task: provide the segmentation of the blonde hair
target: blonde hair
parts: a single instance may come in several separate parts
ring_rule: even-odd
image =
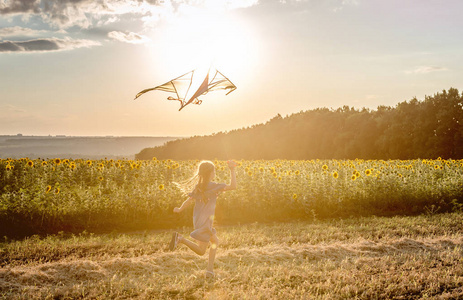
[[[215,165],[210,161],[204,160],[199,163],[196,174],[190,178],[180,183],[175,184],[181,189],[184,194],[188,194],[189,192],[193,191],[193,193],[200,193],[202,196],[202,201],[207,202],[207,200],[203,193],[207,190],[208,185],[212,178],[211,177],[212,172],[215,170]]]

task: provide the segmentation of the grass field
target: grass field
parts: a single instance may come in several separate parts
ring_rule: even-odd
[[[0,246],[0,296],[7,299],[55,299],[78,298],[103,299],[109,298],[128,299],[313,299],[463,299],[463,213],[427,214],[411,217],[375,217],[304,221],[285,223],[256,223],[238,226],[217,227],[220,241],[216,262],[217,279],[207,280],[203,277],[208,257],[198,257],[184,246],[170,253],[165,250],[171,231],[155,231],[105,234],[101,235],[86,233],[75,235],[62,233],[41,238],[37,236],[18,241],[4,240]],[[188,234],[190,227],[179,228],[182,233]]]

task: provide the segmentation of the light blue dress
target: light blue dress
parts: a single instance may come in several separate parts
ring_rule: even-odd
[[[218,194],[223,191],[226,186],[227,185],[223,183],[219,184],[214,182],[209,182],[208,186],[204,194],[199,193],[196,189],[191,193],[187,194],[195,200],[195,205],[193,215],[193,219],[194,231],[190,233],[190,236],[195,239],[204,242],[209,242],[211,238],[216,232],[215,228],[213,228],[213,220],[215,212],[216,203]],[[203,198],[203,194],[206,201],[202,200]]]

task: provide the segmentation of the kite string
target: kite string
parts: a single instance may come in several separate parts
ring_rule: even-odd
[[[224,160],[229,160],[231,159],[230,154],[228,148],[225,143],[224,140],[226,133],[222,133],[223,136],[221,136],[220,135],[219,140],[222,146],[222,149],[224,149],[226,159]],[[217,112],[217,110],[215,107],[213,108],[214,112],[215,124],[219,124],[219,120]],[[224,109],[220,110],[223,111],[223,110]]]
[[[231,159],[230,154],[228,148],[225,143],[224,140],[226,134],[224,133],[222,137],[219,138],[223,149],[224,149],[226,160],[230,160]],[[219,124],[219,121],[216,107],[213,107],[215,120],[216,120],[216,124]],[[208,75],[213,66],[215,66],[215,62],[216,58],[214,57],[211,62],[209,66]],[[215,71],[216,71],[214,75],[213,79],[211,82],[216,78],[218,73],[221,75],[226,78],[222,73],[221,73],[214,67]],[[224,112],[223,108],[222,110],[221,108],[221,112]]]

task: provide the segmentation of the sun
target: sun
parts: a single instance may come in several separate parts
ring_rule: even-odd
[[[186,72],[198,68],[204,69],[214,67],[235,76],[242,77],[246,71],[258,58],[258,44],[252,30],[236,17],[232,17],[225,12],[210,10],[195,10],[172,19],[157,30],[153,39],[156,43],[152,46],[160,53],[168,67],[176,73]]]

